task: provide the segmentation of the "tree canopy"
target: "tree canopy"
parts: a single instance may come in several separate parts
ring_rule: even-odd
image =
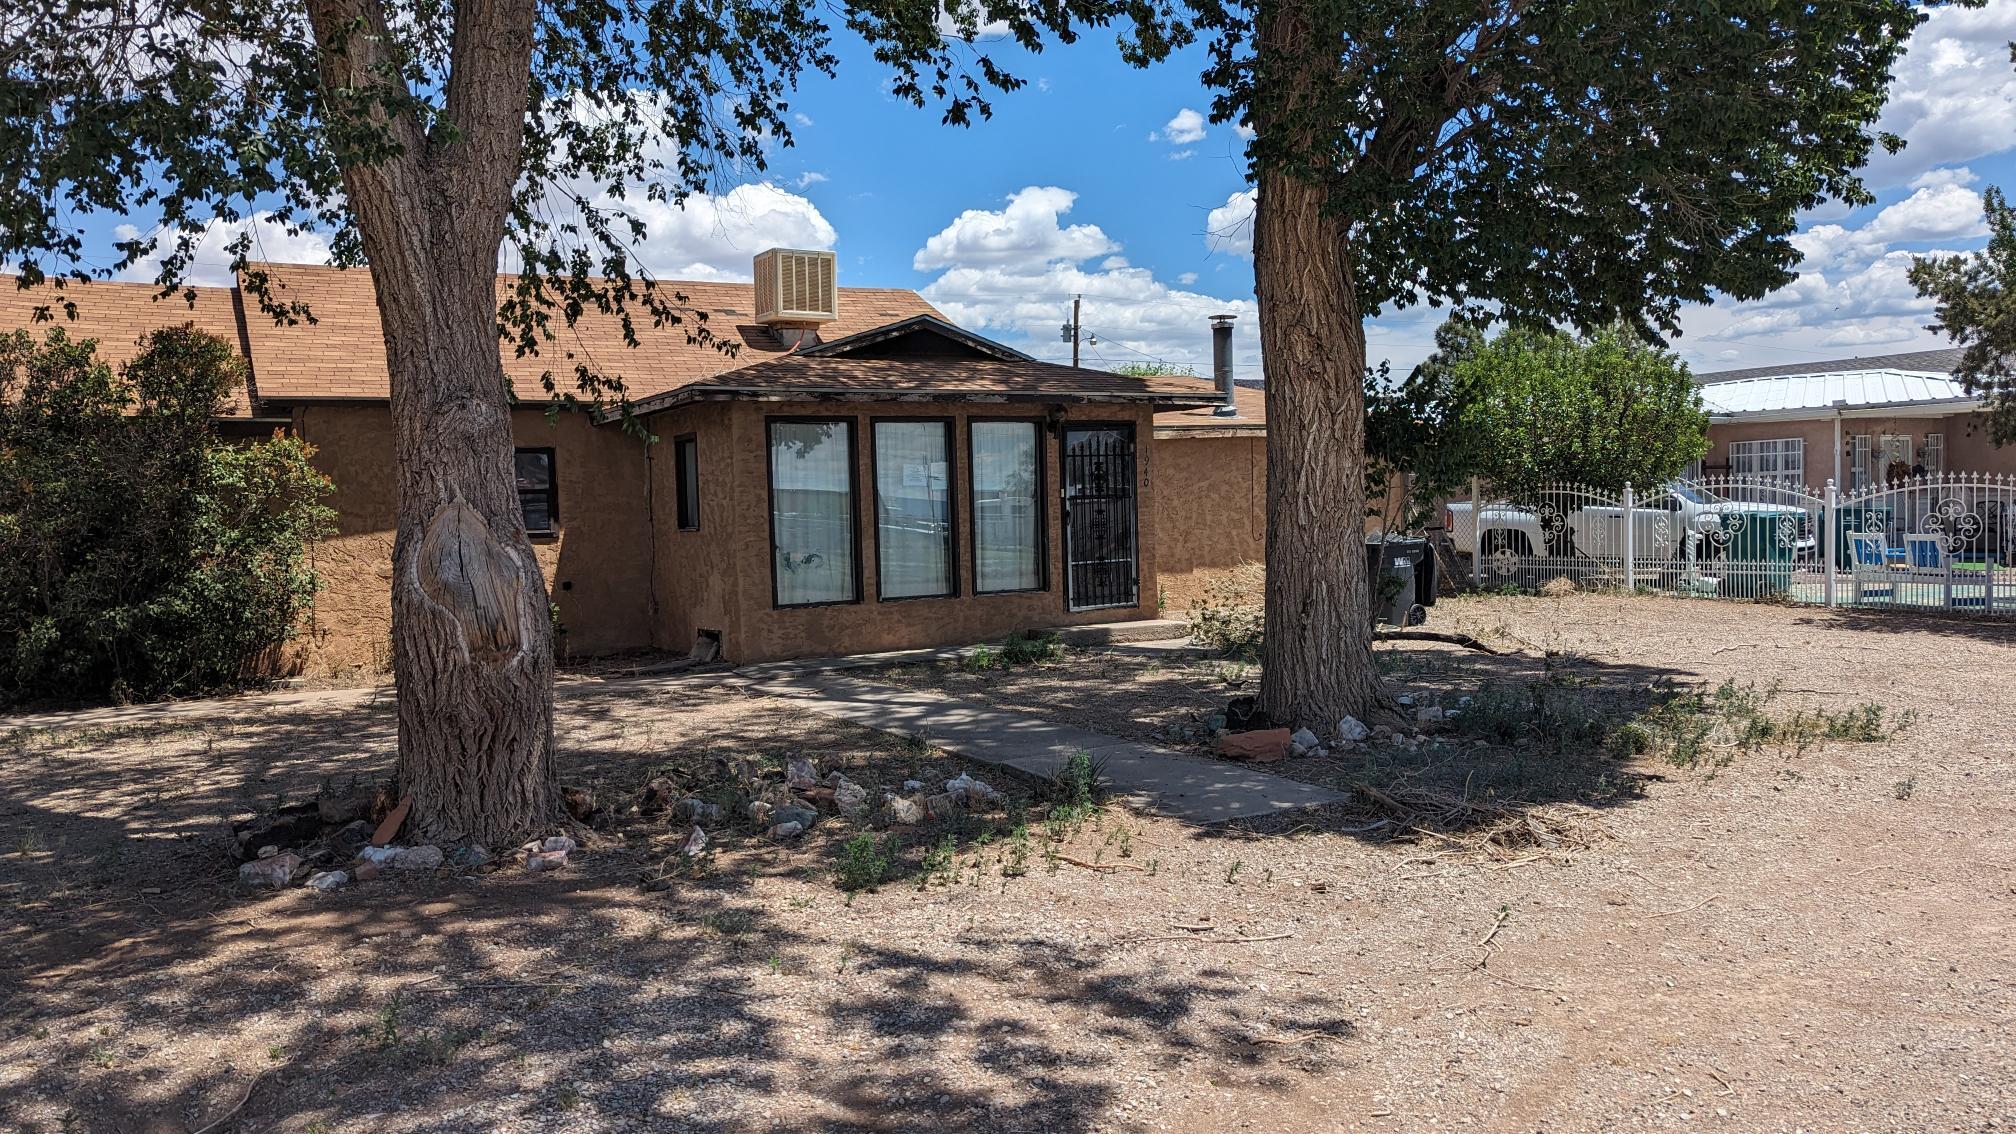
[[[1524,499],[1557,482],[1570,482],[1615,492],[1628,483],[1642,488],[1662,484],[1707,452],[1707,416],[1687,368],[1674,354],[1650,345],[1626,328],[1612,326],[1585,337],[1559,331],[1508,328],[1487,342],[1472,337],[1446,363],[1451,387],[1464,392],[1456,430],[1463,434],[1473,470],[1496,491]]]
[[[1874,131],[1893,65],[1923,13],[1913,0],[1792,4],[1755,0],[1706,5],[1654,0],[1254,0],[1183,0],[1175,16],[1144,28],[1135,58],[1148,61],[1200,36],[1210,45],[1214,119],[1257,126],[1250,160],[1322,186],[1329,212],[1348,221],[1354,290],[1366,315],[1428,302],[1480,316],[1596,327],[1621,319],[1670,330],[1682,304],[1758,297],[1794,279],[1797,214],[1831,198],[1858,205],[1872,199],[1855,173],[1878,143],[1894,150],[1902,141]],[[1263,43],[1263,21],[1293,18],[1296,34]]]
[[[1937,302],[1936,321],[1930,329],[1948,334],[1963,350],[1955,373],[1969,393],[1982,397],[1986,407],[1990,440],[1998,446],[2016,443],[2016,214],[2000,189],[1991,187],[1984,193],[1984,208],[1991,235],[1988,244],[1979,252],[1943,257],[1916,258],[1909,276],[1921,295],[1932,297]]]
[[[328,236],[337,265],[365,262],[358,212],[374,203],[345,190],[343,171],[424,154],[454,154],[446,165],[483,163],[496,130],[490,36],[531,38],[530,87],[504,240],[504,262],[523,270],[499,315],[519,351],[536,353],[585,310],[615,313],[627,328],[680,325],[693,340],[724,348],[681,297],[661,288],[635,254],[645,228],[621,206],[630,200],[674,201],[764,166],[768,152],[792,145],[791,90],[806,74],[835,72],[834,36],[843,28],[867,40],[894,96],[962,125],[991,113],[990,93],[1017,89],[1023,81],[973,45],[983,27],[1025,48],[1075,40],[1083,24],[1111,18],[1108,0],[1075,0],[1032,6],[1005,0],[886,0],[834,10],[796,0],[618,0],[602,3],[497,0],[451,5],[422,0],[299,0],[275,5],[232,0],[72,0],[20,6],[0,20],[0,258],[17,267],[23,287],[59,277],[110,276],[157,257],[164,295],[183,283],[207,224],[264,217],[293,231],[309,226]],[[158,214],[159,224],[121,243],[113,261],[94,260],[76,218],[95,212]],[[572,359],[547,375],[555,394],[620,392],[620,359]],[[278,318],[313,317],[253,271],[246,286]],[[249,230],[230,247],[238,269],[255,251]]]

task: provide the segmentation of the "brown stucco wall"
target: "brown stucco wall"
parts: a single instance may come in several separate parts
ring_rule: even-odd
[[[558,483],[558,535],[535,538],[535,549],[564,627],[563,649],[578,656],[651,646],[650,624],[644,613],[650,585],[648,512],[644,504],[646,462],[643,444],[611,428],[595,428],[583,414],[561,414],[550,422],[541,410],[519,410],[513,413],[514,440],[519,447],[552,446]],[[393,443],[389,409],[382,404],[332,404],[297,406],[294,429],[317,449],[315,461],[336,486],[328,502],[338,513],[338,534],[313,548],[313,561],[322,585],[298,652],[297,668],[310,674],[389,670],[392,549],[396,527]]]
[[[1265,562],[1266,469],[1264,436],[1170,437],[1155,441],[1160,490],[1150,502],[1158,544],[1161,601],[1166,614],[1179,617],[1204,598],[1212,582],[1243,564]]]
[[[1847,489],[1852,459],[1847,447],[1852,436],[1863,433],[1877,439],[1886,434],[1910,436],[1914,461],[1927,433],[1943,433],[1945,446],[1944,469],[1948,472],[2016,474],[2016,447],[1998,449],[1990,444],[1980,414],[1957,414],[1938,417],[1846,417],[1841,423],[1840,487]],[[1835,474],[1833,418],[1816,418],[1803,420],[1714,424],[1709,429],[1710,450],[1705,460],[1712,473],[1727,472],[1730,441],[1804,438],[1805,480],[1817,489]]]
[[[660,554],[658,566],[660,639],[668,646],[684,647],[698,628],[722,630],[725,655],[738,663],[973,642],[1036,627],[1154,617],[1159,539],[1150,504],[1163,480],[1149,412],[1120,406],[1073,406],[1062,410],[1062,421],[1125,421],[1134,424],[1138,443],[1140,603],[1132,608],[1070,612],[1065,609],[1063,542],[1057,499],[1057,437],[1044,437],[1045,517],[1048,533],[1048,586],[1044,591],[993,595],[972,594],[970,494],[967,485],[967,421],[974,417],[1042,417],[1045,407],[976,406],[960,403],[909,402],[883,407],[827,403],[724,403],[672,411],[651,417],[650,429],[667,443],[653,456],[653,506]],[[775,415],[854,419],[862,599],[857,603],[778,609],[772,597],[766,420]],[[878,601],[869,427],[876,417],[950,417],[955,423],[958,594],[944,597]],[[677,532],[671,439],[689,431],[700,440],[702,530]]]

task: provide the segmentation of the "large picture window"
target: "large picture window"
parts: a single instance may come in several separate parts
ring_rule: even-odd
[[[1802,485],[1804,481],[1803,456],[1803,438],[1778,439],[1730,442],[1731,473],[1738,477],[1764,480],[1787,485]]]
[[[878,595],[882,599],[946,596],[955,593],[953,521],[952,423],[944,420],[915,421],[881,420],[873,422],[872,450],[875,482]]]
[[[975,593],[1036,590],[1044,588],[1044,520],[1041,477],[1041,434],[1039,424],[1031,421],[973,421],[969,429]]]
[[[768,428],[774,593],[779,606],[848,602],[858,601],[858,559],[855,521],[853,424],[850,420],[771,420]]]
[[[529,534],[542,535],[554,533],[558,522],[557,486],[554,474],[554,450],[550,448],[521,448],[514,451],[514,472],[524,525]]]

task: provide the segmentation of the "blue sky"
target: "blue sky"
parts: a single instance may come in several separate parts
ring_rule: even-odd
[[[836,248],[844,284],[917,288],[960,322],[1048,359],[1068,354],[1057,333],[1075,293],[1086,295],[1085,323],[1100,341],[1085,353],[1093,365],[1155,359],[1195,366],[1208,358],[1206,315],[1236,313],[1240,376],[1259,376],[1241,137],[1231,126],[1204,123],[1210,99],[1197,80],[1203,57],[1196,51],[1144,72],[1122,64],[1107,34],[1077,44],[1031,56],[991,43],[1031,85],[994,99],[994,118],[961,130],[889,97],[874,61],[845,46],[838,78],[808,83],[794,99],[796,146],[775,150],[767,169],[695,199],[685,211],[649,211],[645,260],[668,278],[747,278],[750,255],[771,245]],[[1823,208],[1807,219],[1799,244],[1808,255],[1798,282],[1765,300],[1688,311],[1676,348],[1698,369],[1795,362],[1942,345],[1923,328],[1930,311],[1902,278],[1912,252],[1973,249],[1982,243],[1979,190],[1990,184],[2016,185],[2016,80],[2005,45],[2016,36],[2016,0],[1994,0],[1984,9],[1935,12],[1899,68],[1884,126],[1912,142],[1901,156],[1877,158],[1866,175],[1879,201],[1864,209]],[[1381,318],[1372,329],[1371,354],[1405,368],[1425,354],[1438,313],[1414,311]],[[320,259],[320,238],[260,232],[263,252],[274,259]],[[107,240],[120,218],[97,218],[91,226]]]

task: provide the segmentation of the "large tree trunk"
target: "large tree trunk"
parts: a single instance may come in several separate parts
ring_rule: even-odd
[[[1267,574],[1260,706],[1276,721],[1328,731],[1346,714],[1365,719],[1379,707],[1380,686],[1371,655],[1372,630],[1364,546],[1364,413],[1365,333],[1353,280],[1347,222],[1324,211],[1325,191],[1319,182],[1273,161],[1260,164],[1254,234],[1255,271],[1267,402]],[[1334,51],[1312,42],[1306,14],[1297,0],[1278,0],[1260,9],[1261,82],[1285,84],[1271,100],[1264,91],[1258,100],[1278,110],[1254,125],[1278,147],[1307,157],[1320,146],[1306,116],[1297,115],[1295,91],[1317,89],[1335,63]]]
[[[523,523],[515,486],[510,406],[496,331],[496,264],[512,191],[519,174],[530,63],[534,0],[472,0],[458,5],[443,123],[429,136],[414,117],[380,118],[403,153],[345,167],[344,182],[376,290],[389,365],[397,476],[397,515],[392,592],[394,674],[398,696],[400,789],[414,798],[407,831],[417,840],[507,845],[549,824],[559,812],[553,753],[552,652],[548,596]],[[324,89],[360,88],[386,75],[382,12],[375,0],[309,0],[310,15],[324,48]]]

